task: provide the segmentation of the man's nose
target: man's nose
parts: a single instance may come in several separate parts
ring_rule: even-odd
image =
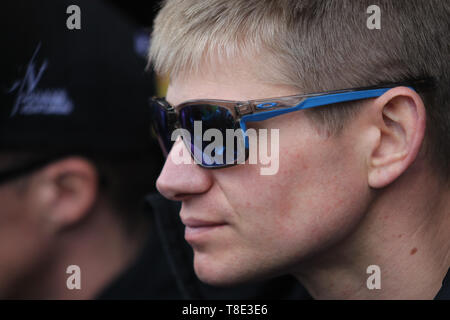
[[[185,200],[193,196],[207,192],[211,188],[213,180],[210,170],[203,169],[199,165],[195,164],[193,159],[189,156],[191,162],[187,163],[176,163],[180,161],[174,161],[173,154],[175,152],[179,152],[180,148],[184,148],[183,152],[188,154],[189,151],[187,150],[182,141],[178,140],[174,145],[168,155],[161,173],[157,180],[156,186],[159,192],[165,197],[170,200],[179,201]]]

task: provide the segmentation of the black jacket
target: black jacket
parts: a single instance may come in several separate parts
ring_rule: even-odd
[[[436,294],[435,300],[450,300],[450,268],[448,272],[447,272],[446,276],[443,281],[442,286],[440,290],[437,295]]]

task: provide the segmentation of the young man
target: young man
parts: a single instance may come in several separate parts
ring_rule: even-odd
[[[283,274],[293,274],[317,299],[427,299],[448,297],[448,284],[442,284],[450,266],[450,162],[450,40],[450,1],[398,1],[218,0],[167,0],[155,20],[150,57],[157,72],[171,77],[166,100],[154,99],[152,103],[161,120],[157,125],[163,145],[170,153],[157,183],[158,190],[168,199],[182,201],[180,216],[186,227],[184,236],[194,250],[194,267],[200,279],[210,284],[226,285]],[[192,128],[195,121],[223,133],[228,129],[279,129],[279,142],[273,134],[266,143],[275,142],[275,160],[279,161],[278,171],[270,175],[263,175],[261,162],[236,165],[236,156],[225,163],[211,161],[208,153],[194,143],[203,137]],[[170,152],[172,130],[178,126],[193,136],[176,142]],[[185,143],[198,164],[178,161]],[[370,25],[379,18],[380,30]],[[216,155],[225,150],[215,147]],[[244,144],[250,140],[243,134]]]

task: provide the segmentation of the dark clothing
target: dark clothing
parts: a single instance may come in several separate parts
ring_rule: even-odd
[[[193,267],[193,253],[191,248],[184,238],[184,227],[179,217],[180,203],[169,201],[157,194],[147,197],[147,204],[146,213],[151,221],[147,243],[141,254],[132,265],[98,296],[98,299],[242,299],[311,299],[305,290],[296,279],[290,276],[285,276],[266,281],[227,288],[222,288],[210,286],[203,283],[196,277]]]
[[[167,299],[182,299],[183,295],[179,292],[175,278],[172,274],[167,259],[164,254],[161,242],[158,235],[154,221],[153,212],[149,210],[149,212],[145,212],[150,220],[147,241],[142,251],[133,263],[96,298],[99,299],[148,299],[152,300]]]
[[[442,286],[440,290],[437,295],[436,294],[435,300],[450,300],[450,269],[449,269],[442,283]]]

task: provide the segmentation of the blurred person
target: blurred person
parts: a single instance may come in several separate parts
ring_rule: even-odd
[[[286,274],[294,275],[316,299],[449,299],[450,232],[450,164],[450,40],[450,1],[375,1],[381,13],[381,30],[369,28],[367,12],[373,1],[245,0],[165,0],[154,22],[150,59],[157,73],[171,75],[166,98],[152,98],[161,145],[168,156],[156,186],[167,199],[183,202],[179,214],[185,226],[185,238],[193,248],[195,272],[201,280],[212,285],[229,285]],[[279,164],[275,173],[268,175],[261,174],[268,163],[250,163],[251,143],[247,128],[259,133],[263,129],[277,129],[280,136],[268,136],[269,147],[275,140],[271,155]],[[207,129],[223,135],[230,130],[244,130],[237,139],[245,149],[221,142],[210,147],[211,139],[206,138]],[[371,267],[377,267],[380,286],[373,288],[369,284]],[[184,130],[182,139],[175,142],[172,135],[176,128]],[[191,153],[192,161],[180,161],[179,155]],[[196,121],[202,125],[203,131],[194,129]]]
[[[145,246],[148,237],[149,221],[142,209],[144,196],[153,190],[157,171],[160,165],[160,153],[150,139],[148,127],[149,115],[147,97],[152,88],[151,77],[144,74],[145,61],[135,51],[135,28],[110,8],[97,1],[8,1],[3,7],[1,17],[2,51],[0,145],[0,298],[89,299],[97,296],[128,267],[134,263]],[[65,12],[72,3],[81,8],[81,29],[68,29],[66,22],[70,15]],[[66,272],[71,264],[80,267],[81,290],[69,289],[66,283],[71,274]]]

